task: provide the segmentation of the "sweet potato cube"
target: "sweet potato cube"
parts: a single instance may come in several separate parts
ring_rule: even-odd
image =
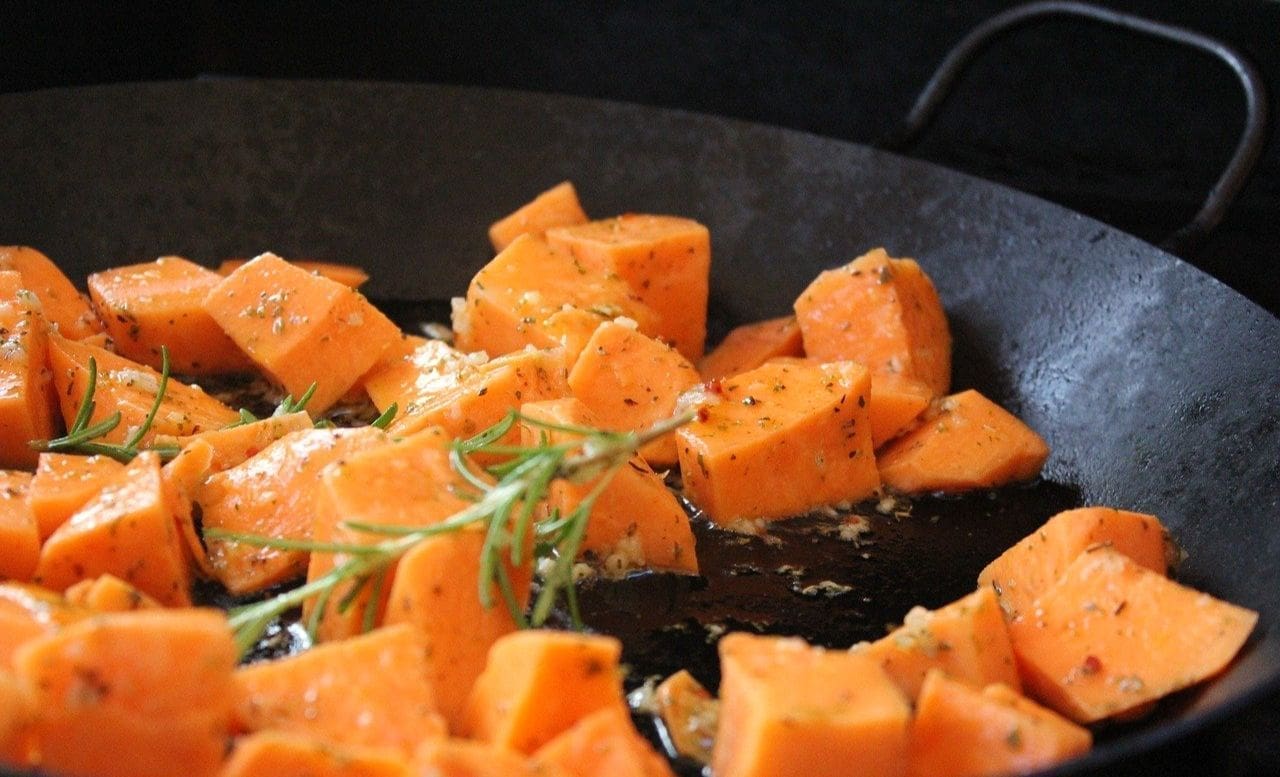
[[[118,475],[125,465],[109,457],[97,455],[91,456],[45,452],[40,454],[27,499],[38,526],[41,539],[47,538],[75,512],[100,491],[103,486]]]
[[[64,421],[69,425],[74,421],[88,384],[89,362],[92,357],[97,367],[95,407],[89,422],[97,423],[119,410],[122,421],[102,439],[106,442],[122,443],[144,422],[159,389],[161,375],[151,368],[98,347],[51,335],[49,357],[53,380]],[[141,441],[142,447],[148,445],[158,436],[183,436],[221,427],[238,420],[237,413],[200,389],[171,378],[168,382],[163,400],[151,428]]]
[[[910,429],[929,406],[932,398],[930,390],[921,382],[900,376],[883,373],[872,376],[869,404],[869,412],[873,446],[878,450],[887,442]]]
[[[524,754],[509,749],[467,739],[452,738],[428,742],[419,748],[412,761],[414,775],[430,775],[434,777],[574,777],[549,764],[540,763]]]
[[[849,652],[826,651],[794,638],[764,637],[735,632],[721,639],[720,721],[711,766],[717,777],[901,775],[907,747],[910,706],[899,689],[871,659]]]
[[[44,544],[34,578],[38,584],[60,591],[81,580],[105,574],[113,574],[166,605],[181,606],[190,604],[191,574],[173,516],[164,492],[159,459],[154,452],[143,452],[51,535]]]
[[[586,716],[537,750],[533,757],[538,763],[556,766],[572,777],[675,777],[671,767],[636,730],[626,706],[618,705],[603,708]]]
[[[694,539],[687,514],[663,481],[638,455],[616,471],[608,484],[594,502],[579,552],[580,557],[600,562],[606,572],[618,574],[645,566],[694,574],[698,570]],[[570,398],[525,404],[521,412],[532,421],[522,423],[523,445],[537,445],[544,436],[554,443],[569,442],[576,438],[572,433],[547,429],[538,423],[599,428],[598,418],[578,399]],[[557,479],[550,486],[547,503],[562,515],[571,514],[596,486],[596,480],[580,484]]]
[[[586,223],[588,218],[581,206],[572,182],[565,181],[541,193],[530,202],[491,225],[488,231],[489,237],[495,251],[502,251],[519,236],[528,233],[540,234],[551,228],[576,225]]]
[[[117,352],[129,359],[161,369],[161,346],[167,346],[173,371],[185,375],[211,375],[252,371],[253,363],[225,333],[201,305],[208,292],[222,281],[222,276],[181,257],[167,256],[151,262],[120,267],[92,274],[87,281],[90,296],[115,344]]]
[[[291,433],[311,429],[315,425],[310,415],[303,411],[276,416],[271,416],[247,423],[204,431],[194,435],[158,440],[175,444],[181,449],[186,449],[197,439],[209,445],[211,450],[209,468],[211,472],[219,472],[234,467],[253,457],[278,440]]]
[[[1049,447],[1040,436],[1014,416],[974,390],[968,390],[942,399],[936,413],[915,429],[887,445],[877,456],[880,478],[886,486],[905,493],[934,492],[957,492],[981,488],[991,488],[1036,477],[1050,454]]]
[[[634,293],[624,280],[599,268],[589,266],[538,237],[523,234],[472,277],[465,299],[455,305],[453,319],[456,347],[467,352],[483,350],[492,356],[513,352],[532,344],[536,348],[565,348],[567,361],[574,359],[598,324],[622,315],[637,322],[641,332],[658,337],[658,316]]]
[[[237,713],[241,724],[250,731],[271,729],[312,736],[319,740],[347,745],[392,748],[407,758],[425,739],[445,736],[445,723],[438,713],[426,672],[428,647],[422,635],[410,625],[388,627],[337,642],[320,645],[298,655],[249,665],[236,670],[236,680],[244,696]]]
[[[215,321],[252,361],[296,398],[303,395],[313,383],[317,386],[307,409],[319,414],[338,401],[400,336],[399,328],[355,290],[292,265],[273,254],[264,254],[245,264],[210,289],[202,304]]]
[[[367,427],[352,429],[312,429],[290,433],[237,466],[211,476],[195,495],[201,508],[204,528],[275,538],[310,539],[316,512],[316,485],[320,472],[330,463],[359,451],[385,444],[387,436],[379,429]],[[308,557],[306,551],[254,546],[228,539],[207,538],[209,559],[220,581],[235,595],[253,592],[304,574]]]
[[[855,651],[878,662],[909,699],[916,699],[927,673],[934,668],[941,669],[953,678],[979,688],[997,682],[1020,689],[1019,677],[1007,629],[997,598],[989,588],[984,588],[931,612],[919,606],[908,612],[903,625],[885,637],[873,643],[855,646]]]
[[[360,381],[376,408],[384,412],[394,403],[402,409],[424,396],[429,397],[438,390],[456,385],[458,374],[485,361],[457,350],[444,341],[406,335],[400,341],[392,345]]]
[[[701,382],[698,372],[680,353],[670,346],[641,334],[633,328],[617,322],[607,322],[597,327],[568,374],[568,388],[595,416],[602,428],[618,431],[641,431],[673,414],[680,394]],[[640,452],[647,463],[658,468],[673,467],[678,459],[674,434],[669,434],[645,445]]]
[[[30,473],[19,471],[0,471],[0,580],[7,579],[21,581],[29,580],[36,568],[40,551],[40,539],[35,518],[26,500],[32,478]]]
[[[928,277],[913,259],[891,259],[883,248],[877,248],[844,266],[821,273],[796,299],[795,309],[807,356],[823,360],[852,359],[865,365],[875,374],[897,374],[923,382],[937,397],[947,393],[950,385],[951,339],[946,316],[937,293]]]
[[[48,338],[46,321],[35,308],[20,296],[10,298],[0,297],[0,467],[31,469],[36,465],[38,453],[27,444],[32,440],[49,439],[55,435],[58,414],[53,385],[47,365]]]
[[[19,647],[30,639],[55,632],[65,626],[90,615],[91,611],[69,603],[60,595],[46,588],[35,585],[11,582],[0,582],[0,674],[11,670],[13,655]]]
[[[800,357],[804,355],[801,333],[795,315],[790,315],[741,325],[731,330],[719,344],[698,362],[697,368],[703,379],[725,378],[759,367],[769,360],[780,357]]]
[[[27,752],[26,731],[34,714],[30,692],[19,680],[10,673],[8,667],[0,667],[0,765],[17,766],[26,766],[31,764]]]
[[[352,288],[360,288],[369,278],[368,273],[362,268],[348,264],[295,258],[286,261],[292,265],[310,273],[318,275]],[[217,269],[217,273],[222,276],[227,276],[246,263],[252,260],[243,258],[232,258],[221,261]]]
[[[1034,703],[1007,686],[993,684],[981,690],[949,678],[940,669],[931,669],[923,683],[912,724],[907,763],[907,777],[994,777],[1038,771],[1085,753],[1091,748],[1092,736],[1089,731]]]
[[[76,340],[91,336],[102,331],[103,326],[84,297],[54,262],[42,253],[29,247],[9,246],[0,248],[0,271],[13,271],[19,273],[22,279],[22,288],[29,290],[40,300],[40,307],[44,317],[62,336]]]
[[[1175,551],[1167,531],[1155,516],[1105,507],[1086,507],[1060,512],[1039,528],[1007,550],[983,569],[978,576],[978,585],[993,588],[1009,621],[1029,618],[1035,599],[1049,590],[1073,561],[1087,550],[1106,546],[1124,554],[1140,565],[1162,575],[1168,572],[1168,558]]]
[[[74,584],[67,589],[64,594],[68,604],[87,608],[96,612],[126,612],[144,609],[155,609],[161,607],[160,603],[123,580],[111,574],[104,574],[94,578],[86,579]]]
[[[719,716],[719,702],[687,670],[681,669],[665,679],[655,688],[654,697],[658,711],[669,738],[677,753],[704,763],[710,762]]]
[[[472,689],[465,713],[466,731],[471,737],[526,753],[532,753],[588,715],[600,709],[625,707],[618,664],[622,644],[612,637],[546,630],[526,630],[507,635],[493,644],[484,670]]]
[[[338,746],[319,738],[273,730],[259,732],[239,739],[218,777],[262,777],[269,774],[278,777],[413,777],[405,758],[395,751],[379,748],[356,747],[347,745]]]
[[[1240,649],[1257,622],[1258,614],[1179,585],[1108,547],[1097,547],[1078,556],[1021,620],[1010,622],[1010,634],[1025,686],[1031,695],[1076,722],[1088,723],[1123,714],[1222,671]]]
[[[677,430],[681,473],[686,495],[712,519],[725,524],[740,519],[790,517],[827,504],[863,500],[880,486],[871,445],[871,432],[866,408],[870,390],[870,374],[854,362],[810,363],[770,363],[720,382],[718,391],[710,391],[697,420]]]
[[[664,215],[626,214],[614,218],[548,230],[547,241],[554,247],[567,252],[577,261],[596,270],[615,274],[626,282],[641,301],[657,314],[656,333],[642,328],[645,333],[669,342],[688,359],[695,362],[702,357],[705,343],[711,253],[709,232],[706,227],[690,219]]]

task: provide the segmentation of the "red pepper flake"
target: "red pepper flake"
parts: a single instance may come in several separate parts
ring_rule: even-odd
[[[1089,676],[1099,673],[1102,669],[1102,663],[1099,658],[1093,655],[1087,655],[1080,668],[1082,675]]]
[[[709,409],[704,406],[698,408],[697,413],[697,421],[705,423],[710,419],[710,413]]]
[[[706,382],[706,389],[708,393],[718,395],[723,394],[723,386],[721,378],[713,378]]]

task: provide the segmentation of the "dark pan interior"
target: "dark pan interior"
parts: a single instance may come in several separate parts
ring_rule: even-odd
[[[0,129],[0,242],[35,245],[75,273],[172,252],[206,263],[265,251],[360,264],[372,270],[368,296],[385,301],[439,300],[458,293],[488,256],[486,225],[553,183],[572,178],[592,215],[644,210],[694,216],[712,229],[714,253],[712,316],[723,325],[782,314],[814,274],[877,246],[920,259],[941,290],[955,334],[955,386],[977,387],[1030,422],[1054,447],[1042,485],[994,499],[995,508],[918,503],[906,529],[884,520],[868,546],[849,553],[881,560],[873,573],[847,563],[829,574],[880,580],[873,603],[842,597],[818,603],[834,625],[826,641],[836,643],[902,617],[907,602],[935,606],[962,592],[989,556],[1064,505],[1100,503],[1156,513],[1189,553],[1180,579],[1263,614],[1251,646],[1231,670],[1204,690],[1182,696],[1157,719],[1105,738],[1093,755],[1068,770],[1095,768],[1183,734],[1279,685],[1280,533],[1273,526],[1280,504],[1280,322],[1202,273],[1151,246],[1049,203],[949,171],[851,144],[718,118],[562,97],[431,86],[226,81],[109,87],[3,96]],[[594,590],[601,625],[652,631],[677,599],[695,607],[700,591],[652,576],[628,585],[651,599]],[[791,580],[769,571],[762,576],[798,601]]]

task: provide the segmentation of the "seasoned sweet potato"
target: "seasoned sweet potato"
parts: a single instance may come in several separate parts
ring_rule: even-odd
[[[521,753],[509,749],[467,739],[453,738],[425,743],[417,752],[412,762],[416,775],[429,775],[433,777],[571,777],[553,765],[538,762]]]
[[[0,765],[24,765],[30,763],[27,741],[27,730],[33,715],[31,695],[26,686],[13,675],[6,664],[0,667]]]
[[[311,273],[321,276],[351,288],[359,288],[369,279],[369,275],[364,269],[357,266],[348,264],[295,258],[288,260],[289,264]],[[224,276],[229,275],[251,259],[241,258],[232,258],[221,261],[217,269],[217,274]]]
[[[46,452],[40,454],[27,499],[37,523],[42,541],[50,535],[76,511],[95,495],[123,469],[124,464],[105,456],[88,456]]]
[[[160,438],[156,442],[169,442],[184,450],[198,439],[209,445],[211,449],[209,468],[211,473],[230,469],[255,456],[274,442],[291,433],[311,429],[315,423],[306,411],[277,415],[233,426],[207,430],[193,435],[169,438]]]
[[[910,429],[930,405],[931,393],[928,387],[919,381],[887,373],[882,373],[872,376],[869,404],[869,413],[873,445],[878,451],[884,444]]]
[[[20,296],[0,297],[0,467],[32,469],[37,461],[37,452],[28,445],[31,440],[48,439],[54,435],[58,419],[57,401],[47,365],[48,335],[45,320],[34,305]]]
[[[726,378],[760,366],[772,359],[780,357],[802,357],[804,353],[800,330],[795,315],[790,315],[742,325],[731,330],[719,344],[698,362],[697,368],[703,379]]]
[[[274,730],[259,732],[239,739],[218,777],[358,777],[413,777],[405,758],[393,750],[339,745],[317,738]]]
[[[538,749],[534,755],[535,762],[556,766],[572,777],[675,777],[670,766],[636,730],[625,705],[604,707],[584,717]]]
[[[0,582],[0,673],[11,670],[12,656],[20,646],[30,639],[55,632],[64,626],[88,616],[91,612],[82,607],[68,603],[62,596],[48,589],[35,585],[10,582]]]
[[[710,763],[719,716],[719,702],[687,670],[681,669],[664,680],[655,688],[654,699],[666,733],[677,753],[703,763]]]
[[[45,318],[62,336],[76,340],[91,336],[102,331],[103,327],[84,296],[80,294],[72,283],[50,259],[39,251],[28,247],[9,246],[0,248],[0,270],[18,272],[22,279],[22,287],[32,292],[40,301],[40,307]]]
[[[68,604],[85,608],[98,612],[126,612],[143,609],[152,609],[161,607],[159,602],[113,574],[104,574],[94,578],[83,580],[69,587],[64,594]]]
[[[515,238],[527,233],[540,234],[551,228],[576,225],[586,223],[588,219],[579,202],[575,188],[571,182],[565,181],[537,195],[533,200],[491,225],[488,231],[490,241],[495,251],[503,251]]]
[[[19,471],[0,471],[0,581],[7,580],[27,581],[35,571],[40,551],[40,540],[36,520],[26,500],[32,478],[30,473]]]
[[[463,376],[486,360],[454,349],[444,341],[406,335],[398,342],[392,345],[361,380],[361,384],[376,407],[384,413],[393,403],[401,408],[458,384]]]

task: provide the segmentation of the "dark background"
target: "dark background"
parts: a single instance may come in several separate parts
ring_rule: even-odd
[[[127,81],[213,77],[343,78],[469,84],[569,93],[722,114],[872,144],[895,128],[945,52],[973,25],[1014,4],[993,0],[958,3],[929,0],[853,0],[837,3],[572,3],[521,5],[500,2],[446,3],[396,8],[358,3],[219,3],[207,1],[158,5],[48,3],[22,11],[8,5],[0,30],[0,92]],[[1191,217],[1230,154],[1243,124],[1244,101],[1233,75],[1214,59],[1080,21],[1059,19],[1007,35],[976,62],[921,143],[909,153],[1046,197],[1155,242]],[[1280,150],[1271,142],[1240,200],[1204,246],[1184,257],[1277,314],[1280,308]],[[1272,699],[1116,773],[1280,774],[1280,702]],[[1258,65],[1273,94],[1280,84],[1280,4],[1271,0],[1226,0],[1180,3],[1136,0],[1105,5],[1211,34],[1237,47]]]

